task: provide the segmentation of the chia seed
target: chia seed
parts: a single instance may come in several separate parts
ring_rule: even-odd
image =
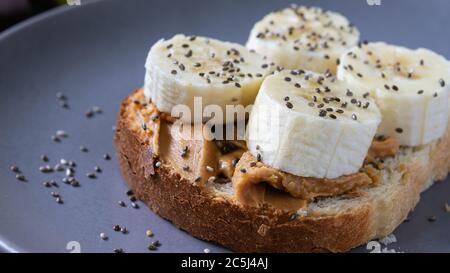
[[[154,236],[154,232],[153,234],[152,230],[148,229],[146,232],[146,236],[149,237],[153,237]]]
[[[27,181],[26,177],[22,174],[16,174],[16,179],[20,181],[25,182]]]

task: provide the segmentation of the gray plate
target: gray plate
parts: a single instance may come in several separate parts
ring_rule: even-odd
[[[132,209],[124,193],[127,189],[118,169],[115,158],[110,161],[103,160],[103,153],[114,154],[112,128],[120,101],[131,91],[143,84],[145,57],[150,46],[161,37],[170,37],[176,33],[203,35],[244,43],[254,22],[273,9],[287,6],[290,1],[237,0],[233,1],[116,1],[112,0],[93,3],[71,8],[59,8],[20,24],[0,34],[0,249],[5,251],[48,252],[66,252],[68,242],[75,241],[79,243],[83,252],[111,252],[113,248],[123,248],[129,252],[145,252],[150,239],[145,236],[146,229],[151,228],[162,243],[161,252],[202,252],[205,247],[215,252],[227,251],[221,247],[195,239],[157,216],[141,204],[141,209]],[[450,58],[448,27],[450,22],[448,1],[383,1],[381,6],[369,6],[363,0],[345,1],[301,1],[306,4],[314,4],[346,14],[359,28],[363,39],[382,40],[411,47],[428,47]],[[450,252],[450,215],[443,210],[444,203],[450,201],[450,184],[439,183],[422,195],[422,201],[410,216],[410,222],[402,224],[395,232],[399,242],[388,247],[407,252]],[[43,174],[38,171],[41,154],[48,154],[51,165],[64,158],[78,162],[77,176],[82,184],[81,188],[73,188],[59,182],[64,205],[57,204],[49,192],[56,190],[43,187],[42,182],[52,178],[61,181],[63,174]],[[30,181],[25,183],[17,181],[9,168],[12,164],[18,165]],[[60,90],[69,97],[70,110],[61,109],[55,96]],[[89,120],[84,115],[85,111],[95,105],[101,106],[103,113]],[[70,136],[55,144],[50,138],[59,128],[67,131]],[[96,180],[88,179],[84,173],[91,172],[96,164],[104,170]],[[126,236],[112,231],[114,224],[125,225],[131,231]],[[109,235],[109,241],[102,241],[98,236],[102,231]],[[82,154],[79,145],[86,145],[91,151]],[[118,200],[125,200],[128,205],[125,209],[118,206]],[[434,214],[438,221],[431,223],[426,219]],[[366,251],[364,247],[354,251]]]

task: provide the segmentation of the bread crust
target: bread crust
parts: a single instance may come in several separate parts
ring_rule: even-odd
[[[401,178],[404,188],[394,193],[388,202],[383,203],[383,207],[377,202],[368,201],[361,205],[332,215],[299,217],[293,221],[289,213],[266,207],[262,208],[243,206],[220,195],[215,195],[180,176],[164,166],[156,169],[152,147],[141,142],[139,135],[130,128],[130,124],[126,117],[127,106],[131,100],[132,93],[121,104],[116,127],[115,142],[120,169],[125,179],[138,198],[150,207],[157,214],[170,221],[178,227],[201,239],[216,242],[232,250],[239,252],[342,252],[365,243],[372,239],[384,236],[392,232],[406,217],[408,213],[418,202],[421,193],[431,181],[445,178],[450,166],[447,152],[450,145],[450,137],[448,133],[436,143],[431,153],[431,161],[426,164],[414,161],[406,166],[406,170]]]

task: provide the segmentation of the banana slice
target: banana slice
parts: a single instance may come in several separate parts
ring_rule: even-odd
[[[450,63],[443,57],[427,49],[413,50],[406,48],[379,42],[375,43],[363,44],[350,50],[342,55],[338,69],[337,76],[340,80],[346,81],[355,91],[363,92],[370,92],[380,109],[383,117],[378,133],[383,135],[396,137],[401,145],[416,146],[428,143],[442,136],[447,127],[449,111],[449,105]]]
[[[373,100],[366,96],[360,96],[346,88],[345,84],[332,77],[300,70],[284,71],[266,78],[262,85],[256,100],[249,120],[247,142],[249,150],[255,156],[266,164],[292,174],[305,177],[328,178],[332,179],[343,175],[355,173],[360,169],[381,120],[380,112]]]
[[[173,107],[177,105],[186,105],[194,112],[194,98],[202,98],[202,106],[211,105],[219,105],[224,111],[226,105],[247,105],[253,103],[262,81],[272,70],[274,65],[267,63],[262,56],[250,51],[241,45],[203,37],[177,35],[167,41],[163,40],[158,41],[151,49],[148,55],[146,63],[146,72],[144,90],[146,97],[151,99],[162,112],[171,113]],[[183,120],[190,122],[192,117],[182,116]]]
[[[289,8],[271,13],[266,16],[260,21],[256,23],[251,32],[247,45],[248,48],[253,49],[257,52],[264,55],[284,68],[293,69],[305,69],[323,73],[328,72],[335,73],[338,59],[341,54],[346,50],[358,44],[359,36],[359,32],[356,27],[352,26],[345,17],[337,13],[323,10],[316,7],[307,7],[294,5]]]

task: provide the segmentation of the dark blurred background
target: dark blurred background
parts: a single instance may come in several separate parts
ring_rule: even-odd
[[[29,17],[60,5],[65,5],[69,2],[65,0],[0,0],[0,31],[1,31]],[[88,0],[84,0],[83,3]]]
[[[18,22],[36,14],[57,6],[63,4],[68,3],[63,0],[0,0],[0,31],[1,31]]]

